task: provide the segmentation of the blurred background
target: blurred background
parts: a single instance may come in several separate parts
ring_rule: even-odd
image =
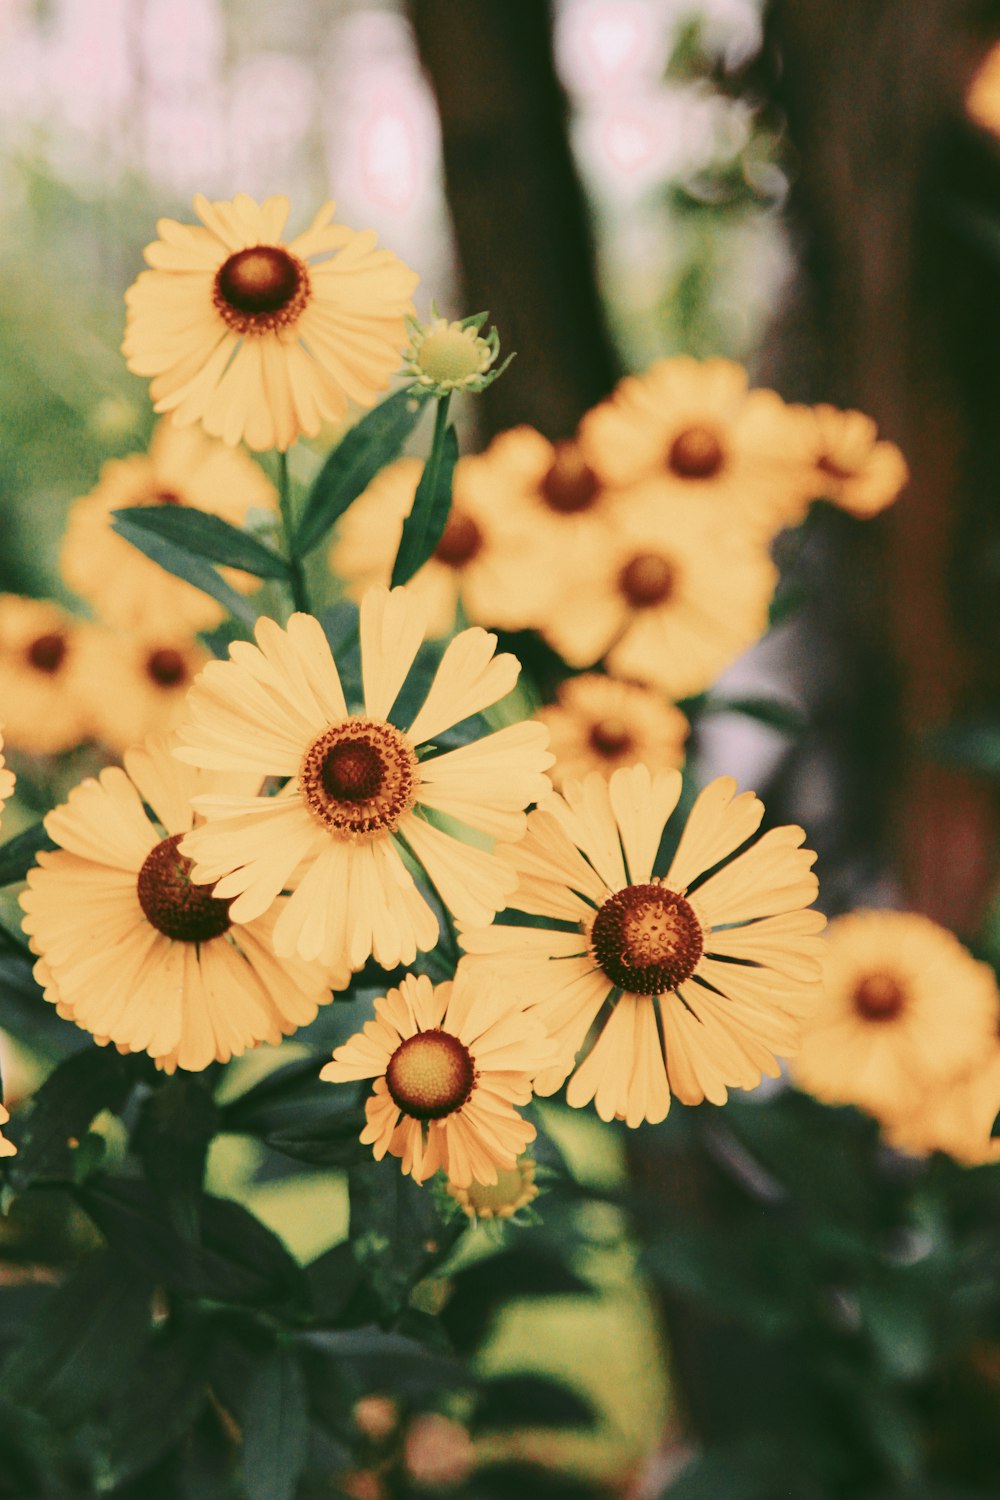
[[[103,461],[144,447],[151,425],[145,382],[129,375],[119,354],[123,301],[160,214],[189,220],[191,195],[289,194],[296,228],[331,196],[344,223],[368,228],[421,273],[417,309],[459,316],[488,307],[515,365],[461,420],[467,448],[520,421],[561,438],[622,374],[673,353],[730,355],[788,399],[860,407],[904,450],[913,478],[902,503],[874,524],[824,510],[781,556],[802,607],[728,676],[734,694],[780,700],[807,726],[717,714],[694,750],[705,775],[724,770],[763,792],[774,821],[801,820],[820,855],[821,888],[831,913],[862,903],[907,904],[954,928],[984,956],[1000,957],[995,881],[1000,720],[1000,421],[1000,149],[988,111],[969,118],[968,87],[1000,30],[1000,10],[982,0],[773,0],[461,0],[333,0],[0,0],[0,527],[0,589],[61,597],[55,561],[68,503],[94,486]],[[739,1363],[785,1400],[791,1365],[773,1382],[757,1348],[717,1347],[697,1319],[654,1297],[635,1272],[636,1248],[599,1191],[572,1222],[602,1295],[583,1307],[510,1311],[486,1358],[524,1367],[539,1351],[597,1404],[599,1428],[574,1442],[572,1467],[619,1494],[654,1496],[687,1461],[689,1437],[728,1442],[754,1420]],[[578,1124],[562,1143],[585,1185],[620,1184],[625,1152],[619,1136]],[[635,1178],[684,1200],[692,1179],[641,1140],[632,1146]],[[324,1181],[310,1210],[272,1218],[303,1255],[323,1247]],[[686,1496],[860,1495],[863,1489],[751,1488],[711,1474]],[[669,1378],[655,1320],[668,1320],[679,1379]],[[975,1487],[883,1491],[948,1498],[996,1493]],[[986,1457],[960,1483],[979,1484]]]

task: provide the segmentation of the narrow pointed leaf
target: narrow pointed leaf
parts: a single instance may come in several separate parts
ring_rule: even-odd
[[[259,613],[252,602],[229,585],[211,563],[135,522],[133,518],[135,508],[114,514],[113,529],[149,558],[173,575],[191,584],[219,602],[237,620],[252,630]]]
[[[285,559],[271,547],[249,533],[232,525],[219,516],[188,506],[131,507],[114,512],[116,522],[127,521],[132,527],[168,542],[211,562],[239,568],[258,577],[285,580],[289,577],[289,568]]]
[[[309,1424],[306,1386],[298,1354],[291,1344],[279,1340],[267,1355],[258,1360],[254,1374],[246,1391],[244,1404],[237,1414],[243,1430],[242,1471],[247,1500],[292,1500],[308,1456]]]
[[[316,478],[305,505],[295,539],[296,556],[303,556],[322,542],[332,526],[371,482],[379,471],[398,457],[406,440],[418,422],[423,409],[423,401],[408,387],[384,400],[356,424],[327,459]]]
[[[22,881],[31,867],[35,864],[37,853],[41,850],[54,850],[57,846],[45,831],[43,824],[39,822],[0,846],[0,887]]]
[[[405,521],[391,581],[393,587],[408,582],[430,557],[441,540],[451,507],[453,475],[458,458],[458,442],[454,426],[448,426],[437,462],[429,461],[421,477],[412,509]]]

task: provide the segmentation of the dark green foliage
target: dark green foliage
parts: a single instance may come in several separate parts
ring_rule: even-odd
[[[54,850],[57,846],[47,834],[41,822],[0,845],[0,886],[10,885],[22,881],[31,867],[36,863],[36,855],[41,850]]]
[[[125,535],[131,532],[143,532],[207,561],[238,568],[261,578],[287,581],[290,575],[288,563],[272,548],[248,532],[232,525],[219,516],[188,506],[132,506],[113,513],[115,528]],[[125,531],[120,523],[128,523]]]
[[[440,443],[436,441],[419,483],[412,509],[404,522],[402,535],[392,574],[392,586],[407,583],[431,556],[442,537],[451,507],[453,474],[458,457],[458,442],[454,427],[448,426]]]
[[[214,598],[238,621],[252,629],[259,612],[250,600],[229,585],[214,566],[202,556],[135,519],[136,513],[143,514],[146,508],[135,507],[115,513],[113,529],[144,554],[172,574]],[[157,506],[153,513],[159,516],[165,512]]]

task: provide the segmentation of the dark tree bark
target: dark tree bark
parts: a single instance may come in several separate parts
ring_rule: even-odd
[[[553,439],[570,435],[586,408],[606,395],[618,374],[596,284],[590,224],[567,137],[566,101],[553,65],[549,6],[536,0],[410,0],[410,13],[422,60],[434,86],[441,118],[445,175],[468,311],[489,308],[505,349],[518,351],[513,366],[482,398],[486,424],[493,432],[526,421]]]

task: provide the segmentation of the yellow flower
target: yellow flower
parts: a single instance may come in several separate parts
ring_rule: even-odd
[[[194,429],[181,429],[168,419],[158,424],[148,452],[110,461],[103,466],[98,487],[72,504],[60,560],[61,573],[67,586],[86,600],[102,620],[124,629],[152,635],[190,632],[211,628],[224,618],[222,606],[199,590],[166,572],[111,529],[111,512],[133,506],[182,505],[218,515],[240,528],[251,508],[274,510],[276,493],[260,467],[242,451],[236,451]],[[226,576],[237,588],[257,587],[251,576],[227,569]]]
[[[954,935],[922,915],[888,910],[854,911],[830,923],[822,1000],[804,1036],[802,1048],[791,1069],[795,1084],[827,1103],[857,1105],[887,1122],[923,1108],[930,1091],[950,1082],[994,1050],[1000,1007],[996,981],[989,966],[974,959]]]
[[[567,778],[579,778],[594,770],[608,778],[618,767],[643,763],[653,770],[681,767],[684,759],[684,744],[690,729],[686,717],[657,691],[641,684],[620,681],[600,674],[585,674],[565,679],[559,687],[556,703],[539,710],[536,716],[548,728],[555,765],[549,773],[557,790]]]
[[[128,320],[122,348],[131,371],[152,378],[150,390],[157,412],[172,411],[181,426],[200,421],[206,430],[233,446],[243,438],[252,449],[288,448],[300,434],[315,435],[324,421],[339,421],[351,401],[370,407],[399,366],[408,335],[404,321],[418,277],[391,252],[375,248],[375,234],[330,224],[335,204],[327,202],[306,231],[287,243],[281,238],[290,206],[287,198],[275,195],[260,205],[243,193],[228,201],[211,202],[198,194],[193,203],[204,228],[161,218],[158,238],[144,253],[152,270],[142,272],[127,294]]]
[[[360,1140],[372,1145],[376,1160],[388,1153],[400,1158],[402,1171],[422,1183],[442,1168],[457,1186],[496,1183],[498,1169],[510,1169],[537,1131],[519,1116],[516,1106],[531,1102],[533,1074],[551,1062],[555,1049],[541,1025],[503,997],[465,977],[435,986],[426,976],[406,975],[400,985],[375,1002],[375,1018],[336,1051],[319,1076],[334,1083],[374,1078],[374,1089],[366,1104],[367,1123]]]
[[[4,805],[13,795],[15,787],[15,776],[6,766],[5,759],[2,753],[3,737],[0,733],[0,813],[2,813]]]
[[[752,1088],[798,1046],[801,1018],[813,1008],[821,966],[821,914],[806,909],[817,893],[812,851],[800,848],[805,835],[797,826],[775,827],[745,848],[764,816],[762,803],[750,791],[737,796],[733,779],[720,776],[698,795],[666,873],[655,874],[661,835],[680,795],[681,774],[636,766],[566,784],[530,816],[526,838],[502,852],[520,878],[508,909],[544,919],[544,926],[507,925],[504,920],[460,934],[473,977],[484,972],[504,982],[511,994],[531,997],[530,1010],[559,1042],[559,1062],[536,1079],[536,1093],[553,1094],[572,1072],[566,1101],[577,1108],[593,1100],[602,1119],[623,1118],[629,1126],[665,1119],[672,1093],[684,1103],[725,1103],[728,1087]],[[581,1061],[576,1061],[596,1022],[596,1039]]]
[[[530,606],[531,588],[524,571],[524,538],[512,532],[507,514],[492,504],[492,495],[479,484],[484,459],[478,455],[459,459],[454,476],[452,509],[436,550],[407,586],[427,610],[429,635],[438,636],[453,631],[459,599],[469,620],[480,624],[519,629]],[[328,560],[332,571],[348,582],[350,596],[359,600],[370,586],[389,582],[405,519],[411,510],[423,467],[421,460],[405,457],[383,470],[344,515]]]
[[[208,768],[290,778],[277,797],[203,796],[197,804],[208,820],[182,846],[194,861],[195,881],[214,883],[239,921],[263,914],[285,887],[296,886],[274,929],[277,952],[360,967],[371,953],[384,968],[408,963],[439,940],[438,919],[415,883],[402,854],[423,866],[446,908],[465,921],[489,921],[514,886],[512,871],[493,854],[445,831],[422,813],[440,814],[491,838],[516,839],[525,829],[525,807],[548,791],[546,732],[540,724],[518,723],[441,754],[434,743],[448,728],[487,708],[512,690],[520,669],[513,655],[494,656],[497,638],[476,627],[462,632],[448,644],[423,704],[405,726],[389,718],[425,635],[424,612],[406,589],[371,589],[360,603],[360,636],[364,711],[350,711],[323,628],[311,615],[294,614],[285,629],[264,618],[256,626],[257,645],[235,643],[228,662],[210,662],[192,689],[181,757]]]
[[[744,367],[724,359],[698,360],[685,356],[657,361],[644,375],[625,377],[611,397],[588,413],[580,424],[579,440],[582,456],[600,481],[615,488],[655,479],[664,494],[720,508],[733,520],[741,520],[767,537],[788,524],[801,518],[803,508],[794,483],[796,465],[804,459],[809,433],[801,409],[787,406],[772,390],[748,390]]]
[[[966,95],[966,109],[971,121],[996,135],[1000,135],[1000,43],[992,46],[986,53],[974,75]]]
[[[994,1044],[987,1054],[950,1082],[928,1088],[922,1095],[919,1104],[909,1112],[883,1122],[884,1132],[893,1146],[922,1157],[936,1151],[944,1152],[965,1165],[982,1165],[1000,1159],[1000,1139],[990,1137],[1000,1109],[1000,1045]]]
[[[457,391],[480,393],[495,381],[510,363],[511,355],[499,366],[494,368],[499,352],[499,335],[492,327],[484,337],[480,331],[489,314],[485,313],[465,320],[451,322],[437,314],[437,308],[432,304],[433,317],[428,324],[421,324],[414,318],[406,319],[411,341],[406,352],[405,372],[430,394],[439,398]]]
[[[741,530],[724,526],[713,511],[679,503],[644,504],[637,486],[634,505],[619,512],[616,525],[602,534],[585,573],[566,572],[540,631],[572,667],[588,667],[603,657],[612,674],[655,684],[670,698],[678,699],[700,692],[765,632],[777,573],[765,549]]]
[[[498,1170],[496,1184],[488,1185],[473,1181],[467,1186],[459,1186],[449,1179],[446,1190],[471,1219],[510,1218],[537,1198],[539,1190],[535,1181],[536,1164],[530,1157],[522,1156],[512,1168]]]
[[[804,502],[825,499],[860,519],[870,518],[894,502],[908,481],[909,471],[903,455],[894,443],[878,439],[876,423],[869,417],[855,410],[841,411],[827,404],[805,410],[812,423],[808,464],[802,486]]]
[[[177,845],[192,825],[191,796],[214,781],[177,762],[170,741],[155,738],[125,755],[126,771],[112,767],[76,786],[66,803],[44,818],[46,830],[61,848],[40,854],[21,898],[25,930],[39,959],[34,973],[60,1014],[121,1051],[147,1052],[163,1070],[200,1070],[263,1042],[275,1043],[315,1017],[319,1005],[330,1001],[330,983],[346,984],[348,972],[331,975],[320,965],[275,958],[270,937],[281,906],[246,924],[231,916],[228,902],[191,883],[188,864]]]
[[[2,1131],[0,1131],[0,1158],[10,1157],[16,1154],[17,1150],[15,1145],[4,1137]],[[9,1113],[4,1106],[0,1103],[0,1126],[7,1124],[10,1118]]]
[[[89,710],[93,734],[117,755],[154,733],[166,734],[177,727],[184,717],[187,692],[197,674],[210,659],[209,653],[194,640],[171,634],[163,638],[146,639],[116,635],[109,631],[103,633],[102,672],[88,683]]]
[[[0,594],[0,702],[7,745],[31,753],[56,753],[73,747],[89,737],[91,730],[89,695],[93,683],[99,680],[104,661],[102,632],[95,626],[79,621],[52,602]]]

